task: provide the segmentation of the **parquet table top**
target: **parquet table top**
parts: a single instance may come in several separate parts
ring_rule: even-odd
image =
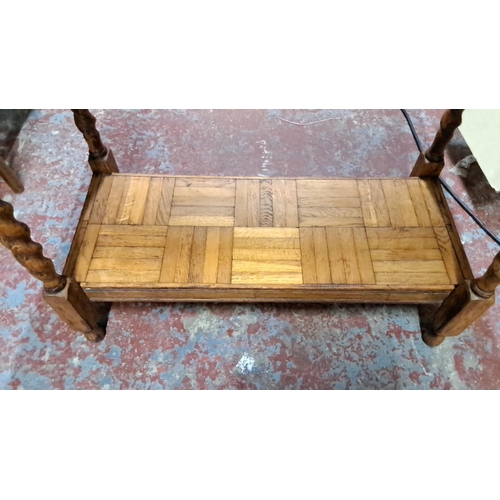
[[[114,174],[94,177],[75,237],[68,262],[71,271],[91,299],[115,301],[128,300],[234,300],[326,300],[368,302],[423,302],[441,300],[460,282],[470,277],[470,270],[440,187],[429,179],[293,179],[151,176]]]

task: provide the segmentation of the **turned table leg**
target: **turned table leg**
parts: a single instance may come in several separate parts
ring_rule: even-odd
[[[433,316],[431,325],[422,331],[422,336],[425,343],[432,347],[440,345],[446,337],[457,336],[467,328],[491,307],[495,304],[495,289],[500,283],[500,251],[494,259],[484,276],[473,281],[466,281],[458,285],[443,303]]]
[[[42,282],[44,287],[44,299],[51,306],[64,322],[73,329],[83,333],[89,341],[96,342],[104,338],[105,332],[106,316],[102,314],[88,298],[80,286],[73,278],[62,276],[56,272],[52,261],[44,256],[42,246],[32,240],[29,227],[25,224],[15,219],[12,205],[0,199],[0,242],[11,251],[15,259],[33,276]]]
[[[421,153],[410,175],[418,177],[438,177],[444,167],[444,150],[451,140],[455,131],[462,124],[462,114],[464,110],[459,109],[457,110],[447,110],[443,115],[440,123],[440,127],[431,146],[423,153]]]
[[[89,147],[89,164],[93,172],[97,173],[108,174],[119,172],[114,156],[111,150],[105,147],[101,140],[100,135],[96,127],[96,119],[87,109],[73,109],[74,119],[76,125],[78,129],[83,135]]]

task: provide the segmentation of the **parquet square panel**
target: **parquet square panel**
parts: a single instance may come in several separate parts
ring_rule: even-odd
[[[303,284],[302,275],[299,230],[295,228],[244,228],[236,227],[234,231],[233,249],[232,284]]]
[[[169,224],[171,226],[234,226],[235,218],[235,181],[231,179],[225,179],[221,181],[216,179],[181,180],[177,179],[174,188]]]
[[[363,215],[356,180],[298,180],[297,182],[299,227],[363,227]]]

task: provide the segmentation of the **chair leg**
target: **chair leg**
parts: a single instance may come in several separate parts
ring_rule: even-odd
[[[110,174],[119,172],[114,156],[111,150],[106,147],[102,142],[100,135],[96,127],[96,119],[88,110],[82,109],[73,109],[74,120],[78,129],[83,135],[89,147],[89,155],[88,159],[90,167],[94,173]]]
[[[73,278],[66,278],[66,285],[61,291],[53,293],[44,289],[44,299],[67,325],[71,328],[84,334],[87,339],[92,342],[98,342],[104,339],[109,308],[99,311],[98,307],[91,302],[81,287]]]
[[[421,153],[410,175],[413,177],[427,177],[425,176],[435,177],[439,176],[444,166],[444,150],[451,140],[455,131],[462,124],[462,114],[464,110],[446,110],[441,120],[439,129],[431,146],[423,153]]]
[[[0,177],[4,179],[7,184],[12,190],[13,192],[18,194],[23,192],[24,188],[22,184],[16,175],[10,167],[5,161],[4,159],[0,158]]]
[[[56,272],[52,260],[44,256],[42,246],[32,240],[29,227],[25,224],[15,219],[12,205],[0,199],[0,242],[11,251],[15,259],[33,276],[42,282],[44,286],[44,297],[47,303],[58,313],[62,320],[75,330],[84,333],[87,339],[93,342],[101,341],[104,337],[109,307],[105,306],[99,309],[92,303],[78,283],[73,278],[60,275]]]

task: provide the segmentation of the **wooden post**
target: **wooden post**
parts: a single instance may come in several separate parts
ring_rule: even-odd
[[[88,161],[93,172],[97,173],[110,174],[114,172],[119,172],[114,156],[111,150],[105,147],[101,140],[100,135],[96,127],[96,118],[87,110],[73,109],[75,123],[78,129],[83,135],[89,147],[89,156]]]
[[[21,193],[25,190],[23,186],[16,175],[2,157],[0,159],[0,178],[3,178],[4,180],[14,193]]]
[[[467,280],[458,285],[456,289],[445,300],[433,317],[431,326],[422,330],[422,336],[425,343],[432,347],[440,345],[447,337],[459,335],[495,303],[495,289],[500,283],[500,251],[494,259],[484,276],[471,282]]]
[[[85,334],[86,338],[94,343],[104,338],[106,318],[101,316],[95,306],[88,298],[78,283],[72,278],[61,276],[56,272],[52,261],[44,256],[42,246],[32,240],[29,227],[25,224],[15,219],[12,205],[0,199],[0,242],[11,251],[15,259],[33,276],[42,282],[44,287],[44,297],[47,303],[59,314],[60,318],[72,328]]]
[[[426,176],[435,177],[439,176],[444,166],[444,150],[451,140],[456,129],[461,125],[463,109],[456,110],[446,110],[442,117],[439,129],[431,146],[423,154],[421,153],[410,175],[418,177],[424,177]]]
[[[83,332],[88,341],[95,342],[99,342],[104,338],[108,311],[102,316],[96,306],[89,299],[79,284],[72,278],[68,277],[64,288],[57,292],[50,292],[44,289],[44,299],[53,309],[66,324],[76,331]]]

